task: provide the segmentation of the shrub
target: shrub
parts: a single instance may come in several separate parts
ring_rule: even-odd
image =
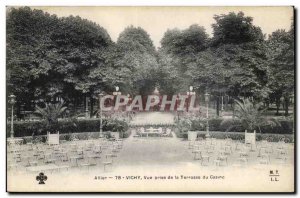
[[[261,128],[261,132],[264,133],[282,134],[292,134],[293,132],[293,122],[288,120],[279,120],[277,121],[281,124],[279,125],[273,126],[273,127],[268,125],[266,126],[262,126]]]
[[[231,132],[244,132],[245,128],[242,123],[240,119],[229,119],[213,118],[209,120],[209,129],[210,131]],[[292,134],[293,132],[293,120],[284,119],[276,121],[280,124],[274,126],[267,124],[261,126],[259,131],[259,128],[256,128],[257,133],[261,133],[280,134]],[[185,133],[189,130],[196,131],[205,131],[206,124],[205,120],[196,119],[192,119],[191,122],[191,127],[188,126],[190,125],[185,125],[183,124],[187,121],[178,122],[176,126],[178,130],[176,133],[178,137],[186,136],[183,134]],[[187,126],[186,128],[184,127]]]
[[[261,133],[263,134],[257,133],[256,138],[257,141],[266,140],[277,142],[283,139],[284,138],[286,142],[288,142],[290,143],[294,141],[294,139],[293,135],[289,134],[267,134]],[[227,132],[211,131],[210,133],[210,137],[212,138],[221,139],[230,138],[234,140],[244,140],[245,136],[245,133],[243,132]],[[198,131],[198,136],[197,134],[198,139],[200,137],[204,139],[205,139],[206,132],[202,131]],[[181,133],[180,136],[176,136],[185,139],[189,138],[187,133]]]
[[[58,121],[58,126],[57,130],[62,134],[67,134],[83,132],[100,132],[100,123],[99,119],[92,119],[74,120],[67,119]],[[17,137],[29,136],[46,135],[47,133],[47,127],[45,121],[38,121],[30,122],[25,121],[21,122],[14,122],[14,136]],[[111,131],[126,132],[128,129],[128,125],[126,121],[113,119],[103,119],[103,131]],[[7,138],[10,134],[10,123],[7,123]],[[67,139],[71,138],[68,135],[66,138]]]
[[[229,131],[234,132],[244,132],[245,130],[245,129],[242,125],[241,121],[238,119],[224,119],[220,124],[219,131],[223,131],[225,132]]]
[[[220,125],[223,120],[222,118],[211,118],[213,119],[209,119],[209,129],[212,131],[220,131]]]

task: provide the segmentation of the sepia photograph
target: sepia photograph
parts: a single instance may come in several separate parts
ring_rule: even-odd
[[[295,8],[291,6],[230,6],[226,7],[176,6],[12,6],[6,6],[6,58],[6,116],[6,192],[85,192],[118,193],[124,192],[155,193],[165,192],[174,193],[295,193],[295,169],[296,98],[295,49]]]

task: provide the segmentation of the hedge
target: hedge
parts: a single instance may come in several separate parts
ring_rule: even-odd
[[[210,118],[208,124],[209,122],[209,130],[212,131],[229,132],[243,132],[246,130],[245,129],[242,125],[240,120],[236,119],[230,119],[214,118]],[[257,129],[257,133],[261,133],[274,134],[293,134],[293,121],[291,120],[286,119],[282,119],[277,121],[281,124],[279,125],[273,126],[273,127],[269,125],[260,127],[260,129],[261,130]],[[192,124],[191,125],[191,131],[206,131],[206,126],[207,124],[205,120],[191,120]],[[176,128],[180,128],[179,126]],[[178,133],[180,133],[179,130]]]
[[[60,134],[59,137],[60,141],[71,141],[72,139],[72,137],[76,137],[76,139],[82,140],[95,139],[99,138],[99,132],[82,132],[78,133],[72,133]],[[29,142],[33,143],[36,141],[38,141],[44,143],[47,141],[47,136],[45,135],[39,135],[39,136],[32,137],[34,136],[24,136],[22,137],[23,141],[23,144],[29,143]],[[127,131],[120,134],[121,135],[120,138],[127,138],[130,136],[131,132],[130,130]],[[103,132],[104,135],[108,137],[111,137],[111,133],[109,132]]]
[[[99,132],[100,130],[100,123],[99,119],[84,119],[80,120],[60,120],[58,124],[58,128],[57,130],[62,134],[70,133],[91,132]],[[26,122],[22,121],[24,122],[15,122],[14,125],[14,135],[15,137],[19,137],[37,135],[45,135],[47,134],[46,123],[43,121]],[[109,131],[126,132],[128,129],[128,125],[126,121],[119,120],[115,119],[104,119],[103,122],[103,131]],[[10,135],[10,123],[7,123],[7,137],[11,136]]]
[[[244,140],[245,138],[245,133],[243,132],[226,132],[214,131],[210,131],[210,137],[212,138],[221,139],[230,138],[234,140]],[[272,141],[275,142],[282,140],[282,138],[285,138],[285,142],[286,141],[290,143],[294,142],[294,136],[291,134],[263,134],[257,133],[256,135],[256,139],[257,141],[266,140],[270,138],[271,136]],[[204,131],[197,131],[197,137],[205,139],[206,132]],[[188,138],[188,134],[186,133],[179,133],[181,134],[177,134],[177,137],[186,139]]]

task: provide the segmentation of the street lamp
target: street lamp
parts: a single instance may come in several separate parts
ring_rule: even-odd
[[[113,94],[114,96],[119,95],[121,95],[121,92],[119,92],[119,86],[116,86],[115,88],[115,92],[113,92]]]
[[[209,105],[209,101],[210,93],[209,95],[206,91],[205,95],[206,109],[207,107],[206,114],[207,123],[206,128],[206,137],[209,138],[210,137],[209,130],[209,123],[208,119],[209,115],[208,109]]]
[[[132,98],[131,97],[129,93],[127,96],[128,97],[128,101],[127,105],[130,106]],[[130,115],[129,117],[130,114],[130,111],[127,111],[126,107],[125,105],[125,110],[127,113],[127,118],[129,123],[130,119]]]
[[[99,137],[102,138],[103,136],[103,130],[102,121],[103,123],[102,118],[102,111],[101,102],[102,98],[104,95],[104,94],[102,91],[99,95],[99,111],[100,125],[100,132]]]
[[[193,92],[193,86],[190,86],[189,88],[189,92],[188,90],[187,94],[189,97],[189,103],[188,101],[189,104],[187,105],[190,105],[190,102],[191,98],[190,100],[191,96],[192,96],[196,94],[197,93]],[[188,108],[187,106],[187,110],[188,112]]]
[[[188,96],[191,96],[196,94],[197,93],[193,92],[193,86],[191,86],[190,85],[189,90],[187,93]]]
[[[224,108],[224,97],[222,93],[221,100],[221,116],[223,116]]]
[[[115,86],[115,92],[113,92],[113,94],[114,96],[121,95],[121,92],[119,92],[119,86]],[[114,106],[116,103],[116,98],[114,98]]]
[[[14,111],[13,109],[14,105],[16,102],[16,96],[14,95],[10,95],[9,98],[9,103],[12,105],[11,110],[12,108],[11,113],[11,126],[10,137],[13,138],[14,138],[14,133],[13,124],[13,120],[14,114],[13,116]]]

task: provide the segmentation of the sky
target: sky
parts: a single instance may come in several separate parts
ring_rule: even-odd
[[[36,9],[40,9],[51,14],[55,14],[60,17],[73,15],[74,16],[78,16],[95,22],[107,30],[113,41],[116,41],[120,33],[127,27],[131,25],[140,27],[147,31],[156,47],[160,47],[160,41],[167,29],[171,29],[175,28],[184,29],[193,24],[197,24],[204,27],[209,35],[212,36],[212,29],[211,25],[215,22],[213,18],[214,15],[227,14],[230,12],[237,12],[242,11],[246,14],[244,15],[253,17],[253,24],[262,28],[263,33],[267,35],[278,29],[282,29],[289,30],[293,16],[293,7],[74,7],[70,6],[68,7],[31,7]]]

